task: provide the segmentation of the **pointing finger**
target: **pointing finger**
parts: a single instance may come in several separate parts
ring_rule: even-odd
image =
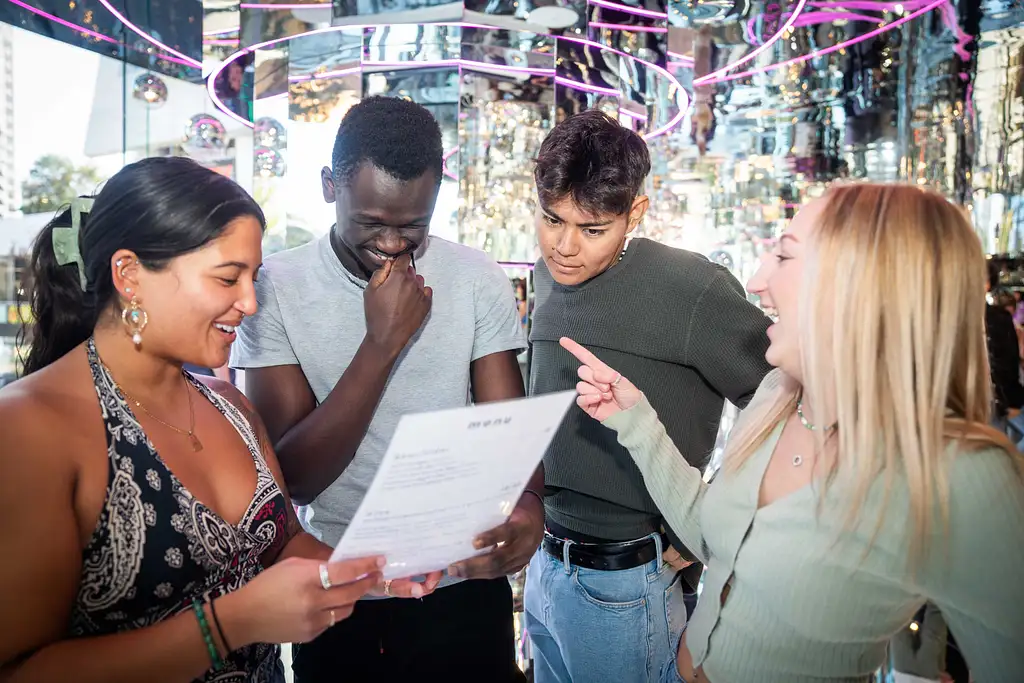
[[[596,372],[603,370],[611,370],[608,366],[597,358],[594,354],[573,340],[567,337],[563,337],[558,341],[562,347],[576,357],[583,364],[589,366]]]
[[[572,340],[564,337],[559,341],[561,345],[572,353],[583,363],[578,370],[578,375],[581,379],[594,385],[602,391],[607,392],[611,391],[611,386],[620,376],[618,372],[614,370],[598,359],[589,351]],[[592,360],[583,360],[587,358]]]

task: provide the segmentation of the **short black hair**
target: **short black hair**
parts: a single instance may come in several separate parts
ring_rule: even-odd
[[[622,215],[628,213],[635,198],[641,194],[644,182],[651,169],[650,154],[645,142],[637,133],[622,126],[615,120],[599,110],[587,110],[566,119],[555,127],[543,142],[535,165],[534,176],[541,204],[550,204],[569,197],[577,207],[594,215]]]
[[[347,184],[365,160],[399,180],[406,181],[421,177],[426,171],[433,171],[440,184],[443,170],[443,148],[440,127],[432,115],[425,107],[408,100],[388,97],[373,96],[355,105],[347,112],[340,125],[333,150],[332,169],[335,180]]]

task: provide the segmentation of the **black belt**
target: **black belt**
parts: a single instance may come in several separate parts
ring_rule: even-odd
[[[607,543],[583,544],[562,539],[545,533],[542,544],[543,550],[559,560],[564,560],[564,547],[567,542],[571,544],[568,553],[569,563],[580,567],[604,571],[614,571],[630,569],[647,564],[657,557],[657,547],[653,538],[617,543]],[[668,540],[662,536],[662,548],[668,548]]]

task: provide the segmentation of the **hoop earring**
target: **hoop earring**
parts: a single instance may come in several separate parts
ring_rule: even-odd
[[[142,333],[148,323],[148,314],[139,304],[137,296],[133,295],[128,306],[122,310],[122,322],[125,326],[133,342],[138,348],[142,343]]]

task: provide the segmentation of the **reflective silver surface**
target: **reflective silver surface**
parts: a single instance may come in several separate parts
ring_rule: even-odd
[[[933,186],[971,209],[989,251],[1019,251],[1024,240],[1017,211],[1024,167],[1024,111],[1021,82],[1024,12],[1017,2],[918,0],[795,0],[787,2],[696,0],[465,0],[464,4],[425,0],[336,0],[275,8],[273,0],[244,3],[206,0],[201,28],[193,14],[160,2],[141,3],[153,11],[139,27],[192,55],[199,41],[220,109],[210,112],[228,122],[272,118],[285,132],[277,149],[248,140],[236,146],[251,159],[255,192],[266,186],[315,188],[319,167],[329,162],[329,138],[348,105],[373,92],[419,99],[443,113],[451,188],[445,211],[452,236],[491,249],[501,258],[530,260],[530,159],[547,128],[566,114],[599,106],[650,138],[655,167],[648,189],[655,201],[644,233],[711,254],[739,269],[802,203],[838,179],[899,180]],[[109,37],[113,43],[71,31],[5,0],[0,0],[0,19],[72,42],[86,41],[127,58],[140,37],[113,20],[97,0],[82,0],[73,7],[38,0],[36,7]],[[328,215],[309,208],[314,189],[281,193],[281,222],[315,233]],[[541,9],[576,13],[577,23],[556,30],[540,25]],[[163,51],[149,43],[138,46],[155,72],[172,76]],[[134,1],[116,0],[113,5],[136,12]]]
[[[800,205],[839,179],[898,180],[932,186],[973,210],[988,250],[1016,250],[1024,239],[1014,218],[1024,162],[1024,115],[1019,87],[1024,14],[1018,4],[909,0],[899,3],[864,0],[761,2],[602,0],[466,0],[460,17],[471,26],[373,25],[408,20],[411,12],[452,5],[433,2],[335,2],[329,12],[242,9],[243,44],[247,43],[246,22],[261,28],[258,40],[271,40],[344,23],[371,25],[284,42],[274,53],[294,74],[355,70],[337,77],[347,85],[331,86],[329,77],[289,86],[290,121],[330,120],[316,109],[332,106],[338,86],[351,102],[373,91],[407,96],[427,104],[445,89],[426,84],[446,64],[452,71],[458,106],[453,142],[446,167],[458,187],[453,235],[510,261],[533,259],[530,159],[551,124],[581,109],[600,107],[650,138],[655,168],[649,183],[653,209],[641,232],[658,239],[701,251],[742,272]],[[552,6],[578,12],[575,25],[552,31],[530,20],[533,9]],[[362,51],[337,41],[362,35]],[[422,70],[422,78],[397,71]]]

